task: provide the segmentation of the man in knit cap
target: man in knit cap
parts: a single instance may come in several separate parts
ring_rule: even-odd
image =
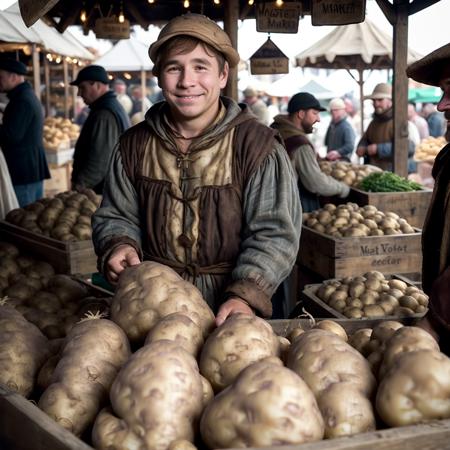
[[[295,180],[286,152],[275,131],[259,123],[247,107],[219,94],[227,82],[230,68],[236,67],[240,59],[228,36],[215,22],[200,14],[187,14],[173,19],[162,29],[157,40],[150,46],[149,55],[154,64],[153,72],[166,100],[153,105],[147,112],[144,120],[124,134],[115,153],[106,183],[102,205],[93,218],[93,238],[101,270],[114,284],[125,267],[139,264],[143,259],[156,261],[171,267],[199,288],[208,303],[216,313],[216,324],[220,325],[230,315],[236,313],[255,314],[270,318],[272,312],[271,297],[276,288],[290,272],[297,255],[301,225],[301,212]]]
[[[439,339],[441,350],[450,356],[450,207],[448,199],[450,184],[450,144],[447,144],[436,157],[433,168],[432,174],[435,180],[434,191],[422,234],[423,265],[422,274],[422,283],[424,291],[430,296],[428,313],[419,324]],[[446,121],[446,139],[450,142],[450,43],[449,43],[414,63],[407,68],[407,75],[418,82],[441,87],[443,94],[441,99],[437,106],[438,110],[444,113]]]

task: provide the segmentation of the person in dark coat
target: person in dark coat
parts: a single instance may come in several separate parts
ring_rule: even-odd
[[[76,79],[70,84],[78,87],[78,92],[90,109],[89,114],[81,130],[80,135],[75,146],[73,161],[72,182],[72,189],[79,190],[86,188],[91,188],[98,194],[102,193],[104,181],[112,152],[118,141],[119,137],[130,125],[128,116],[113,91],[109,89],[109,78],[104,68],[97,65],[90,65],[80,71]]]
[[[4,58],[0,60],[0,92],[5,92],[9,99],[3,115],[3,122],[0,126],[0,146],[3,151],[17,199],[21,207],[34,202],[43,197],[43,180],[50,178],[50,174],[47,163],[43,143],[43,124],[44,120],[42,106],[29,83],[24,80],[27,70],[26,66],[19,61]]]

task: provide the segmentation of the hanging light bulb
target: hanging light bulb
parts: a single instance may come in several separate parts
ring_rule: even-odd
[[[156,1],[154,0],[148,0],[149,5],[150,4],[152,4]]]
[[[125,19],[123,11],[123,2],[121,2],[120,5],[120,12],[118,18],[119,23],[124,23]]]
[[[254,4],[254,0],[248,0],[248,5],[252,6]]]
[[[220,0],[213,0],[214,2],[214,4],[219,5],[220,4]]]
[[[83,23],[85,23],[87,19],[87,15],[86,11],[83,6],[83,9],[81,10],[80,17],[80,21]]]
[[[184,0],[183,6],[185,7],[183,8],[189,8],[190,4],[189,0]]]
[[[276,0],[276,6],[281,7],[283,4],[283,0]]]

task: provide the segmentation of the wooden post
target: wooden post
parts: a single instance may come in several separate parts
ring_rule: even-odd
[[[77,114],[77,108],[76,104],[77,100],[77,88],[74,86],[71,87],[72,96],[72,100],[73,106],[72,104],[73,115],[74,120]],[[76,63],[75,65],[74,63],[72,66],[72,80],[75,80],[78,72]]]
[[[360,90],[360,113],[361,121],[360,125],[361,137],[361,139],[364,133],[364,92],[363,90],[364,80],[363,78],[364,70],[360,68],[358,71],[359,77],[358,82]]]
[[[396,13],[396,18],[393,29],[393,65],[394,69],[393,78],[393,103],[394,125],[393,167],[393,171],[399,175],[406,177],[408,173],[408,127],[407,110],[408,88],[408,79],[406,75],[408,44],[408,0],[394,0],[394,6]]]
[[[51,106],[50,101],[50,95],[51,91],[50,86],[50,68],[49,63],[46,57],[43,58],[44,72],[45,94],[45,107],[46,117],[50,116],[50,110]]]
[[[144,97],[146,97],[146,74],[145,70],[141,70],[141,88],[142,94],[141,111],[144,116],[146,112],[146,111],[144,103]]]
[[[40,70],[39,53],[36,44],[32,44],[32,54],[33,76],[33,83],[34,91],[36,95],[39,100],[41,99],[41,95]]]
[[[224,21],[224,30],[229,36],[233,46],[237,51],[238,31],[237,25],[239,18],[239,0],[229,0],[225,2]],[[238,67],[230,69],[228,81],[223,94],[237,101],[238,97],[237,80],[238,82]]]
[[[63,57],[63,72],[64,94],[64,117],[67,118],[69,117],[69,86],[68,67],[68,63],[65,57]]]

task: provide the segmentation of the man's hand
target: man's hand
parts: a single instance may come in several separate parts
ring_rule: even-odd
[[[339,152],[335,150],[331,150],[331,151],[327,153],[326,158],[328,160],[333,161],[341,159],[341,156]]]
[[[371,144],[367,147],[367,151],[368,155],[373,156],[377,154],[377,145],[375,144]]]
[[[221,305],[215,319],[216,326],[220,326],[227,318],[229,316],[233,314],[240,313],[248,314],[250,315],[254,315],[254,313],[250,306],[243,300],[238,297],[230,297],[226,302]]]
[[[113,284],[116,284],[120,274],[125,268],[136,265],[140,264],[140,260],[138,255],[136,251],[133,246],[127,245],[120,245],[112,252],[106,264],[105,277],[106,275],[107,280]]]
[[[415,325],[423,329],[433,336],[434,339],[438,342],[439,342],[439,337],[437,333],[432,326],[427,317],[424,317]]]
[[[362,157],[366,155],[367,151],[367,147],[363,146],[361,146],[357,148],[356,153],[359,157]]]

